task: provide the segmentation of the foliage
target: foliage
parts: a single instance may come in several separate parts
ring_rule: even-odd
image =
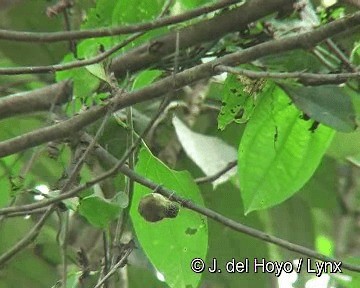
[[[118,26],[152,24],[145,29],[139,29],[137,38],[95,64],[68,69],[57,69],[65,64],[92,59],[126,40],[131,33],[119,33],[48,43],[43,39],[37,43],[4,40],[0,30],[0,73],[11,67],[53,65],[49,73],[17,73],[0,77],[0,153],[5,156],[0,159],[0,287],[94,287],[106,274],[115,272],[104,287],[221,287],[277,287],[275,273],[254,273],[253,262],[262,259],[275,263],[310,258],[286,244],[268,245],[272,235],[350,264],[359,265],[359,225],[358,220],[360,197],[359,169],[360,159],[359,141],[360,89],[359,75],[360,51],[358,21],[351,31],[296,48],[271,50],[256,55],[267,43],[278,43],[306,31],[310,40],[315,26],[324,27],[355,14],[353,4],[343,1],[327,7],[317,1],[308,1],[296,11],[286,11],[286,0],[268,1],[247,0],[267,5],[235,4],[176,23],[174,16],[218,3],[204,0],[150,1],[80,0],[62,10],[63,1],[20,1],[0,1],[0,28],[8,30],[54,32],[66,29],[108,31]],[[148,193],[158,193],[169,199],[158,205],[168,217],[156,222],[146,221],[139,213],[139,203]],[[50,102],[43,104],[48,95],[36,100],[22,99],[25,92],[33,91],[36,97],[38,88],[71,79],[70,96],[54,105],[66,92],[54,91]],[[343,269],[343,274],[328,273],[328,287],[359,287],[360,273]],[[226,24],[226,13],[235,13],[239,8],[249,12],[249,21],[235,27]],[[250,262],[247,273],[226,273],[230,261]],[[301,271],[292,287],[301,287],[317,278],[312,274]],[[239,73],[220,74],[216,67],[220,64],[236,67]],[[52,212],[43,224],[40,217],[50,205],[34,207],[53,201]],[[194,273],[193,259],[202,259],[207,266],[198,273]],[[234,229],[234,225],[257,229],[258,236]],[[170,24],[153,27],[161,17],[170,17]],[[178,214],[170,214],[168,203],[180,206]],[[221,272],[208,272],[215,260]],[[246,75],[248,71],[269,74],[257,77]],[[73,131],[65,124],[77,122],[78,127]],[[284,77],[271,77],[272,72],[281,72]],[[26,106],[35,107],[31,113],[23,112]],[[287,72],[298,72],[299,76],[291,78]],[[125,165],[117,165],[126,153]],[[45,11],[55,13],[54,17],[46,17]],[[39,232],[31,230],[41,222]],[[111,270],[117,262],[121,269]],[[4,116],[9,108],[13,113],[9,116]],[[344,74],[353,74],[341,81]]]

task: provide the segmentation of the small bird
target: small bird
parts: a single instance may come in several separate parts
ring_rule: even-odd
[[[174,218],[178,215],[179,207],[176,203],[171,201],[160,194],[156,193],[151,193],[142,197],[139,203],[138,210],[140,214],[146,221],[151,222],[156,222],[161,220],[165,218]]]

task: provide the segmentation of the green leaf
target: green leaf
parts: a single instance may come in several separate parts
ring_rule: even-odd
[[[297,86],[283,85],[283,89],[287,92],[289,96],[293,101],[296,106],[310,117],[315,120],[339,131],[346,132],[351,132],[355,130],[357,126],[355,122],[355,111],[351,99],[343,89],[334,85],[326,85],[309,87]]]
[[[132,90],[135,90],[140,89],[150,84],[156,80],[162,73],[160,70],[147,70],[140,72],[134,80]]]
[[[356,65],[359,65],[360,63],[360,42],[356,42],[355,44],[354,42],[354,47],[352,51],[351,52],[350,61]]]
[[[125,0],[123,1],[118,1],[118,4],[113,8],[112,21],[114,23],[128,24],[131,23],[140,23],[155,18],[160,12],[164,4],[165,0],[156,0],[151,2],[151,5],[149,5],[149,2],[145,0]]]
[[[118,205],[122,208],[124,209],[125,208],[129,205],[129,198],[128,193],[127,195],[124,191],[120,191],[116,193],[116,194],[112,200],[112,202],[116,203]]]
[[[78,68],[64,71],[60,71],[56,73],[56,78],[57,82],[68,79],[72,79],[74,84],[74,96],[79,98],[83,100],[91,96],[92,94],[98,86],[100,82],[100,80],[89,72],[85,67],[80,67],[82,68]],[[67,54],[64,58],[63,63],[65,63],[76,60],[71,54]]]
[[[153,191],[138,184],[136,184],[130,213],[137,237],[143,249],[150,260],[157,270],[164,275],[166,283],[171,287],[181,288],[192,287],[197,287],[200,281],[201,275],[193,272],[190,268],[191,259],[198,257],[205,259],[207,250],[208,234],[208,228],[206,218],[188,210],[181,209],[177,217],[173,219],[167,219],[154,223],[147,222],[138,214],[138,205],[141,197]],[[178,195],[190,199],[196,203],[203,205],[203,200],[196,185],[188,172],[178,172],[170,169],[153,156],[148,149],[142,149],[139,154],[139,161],[136,166],[136,171],[143,176],[170,189],[174,190]]]
[[[270,88],[268,84],[266,89],[264,80],[252,80],[246,77],[229,74],[225,81],[222,93],[223,96],[221,109],[218,118],[218,128],[223,131],[227,125],[234,121],[238,123],[244,123],[248,121],[251,116],[258,101],[265,92]]]
[[[95,7],[90,9],[87,15],[87,17],[85,23],[80,26],[84,29],[94,28],[98,27],[107,26],[111,26],[112,24],[112,15],[114,7],[114,5],[118,5],[113,3],[115,2],[114,1],[108,0],[98,0]]]
[[[333,129],[320,125],[314,132],[308,131],[312,125],[311,121],[306,121],[300,118],[301,113],[295,106],[291,105],[286,95],[279,87],[271,93],[262,98],[247,126],[240,143],[238,156],[240,185],[246,213],[256,210],[267,208],[283,202],[299,190],[310,178],[319,164],[334,134]]]
[[[105,70],[102,64],[98,63],[98,64],[89,65],[85,67],[91,74],[102,80],[107,82],[107,78],[106,75]]]
[[[126,0],[122,1],[104,0],[96,1],[96,6],[89,11],[86,22],[80,27],[84,29],[117,26],[132,23],[138,23],[148,21],[153,19],[159,15],[165,2],[164,0],[160,0],[152,1],[151,5],[148,5],[148,1],[144,0]],[[82,40],[78,46],[78,55],[87,58],[96,55],[93,53],[99,50],[101,44],[106,50],[119,43],[120,43],[128,37],[127,35],[114,35],[114,37],[105,37]],[[118,54],[138,45],[139,44],[158,35],[162,32],[167,31],[168,27],[162,27],[148,32],[144,35],[133,41],[128,45],[116,52]]]
[[[183,8],[187,10],[189,9],[193,9],[200,6],[205,5],[209,3],[213,2],[215,1],[205,0],[181,0],[178,2],[182,4],[180,5],[184,7]]]
[[[100,228],[107,228],[111,221],[115,220],[118,216],[121,209],[118,205],[109,202],[102,198],[95,196],[91,196],[81,199],[78,208],[78,212],[83,216],[93,225]]]

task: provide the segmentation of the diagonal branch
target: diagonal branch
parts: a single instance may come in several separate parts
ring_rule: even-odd
[[[172,201],[176,201],[185,208],[196,212],[209,218],[238,232],[242,233],[269,243],[271,243],[291,251],[299,253],[322,261],[336,263],[340,262],[338,259],[332,258],[300,245],[292,243],[280,238],[268,234],[264,232],[242,224],[224,216],[208,208],[200,206],[194,203],[190,199],[185,199],[179,196],[173,191],[151,181],[132,170],[127,165],[123,165],[118,167],[119,171],[136,182],[154,191],[155,190]],[[99,144],[94,151],[95,155],[109,166],[118,166],[119,162],[119,160],[110,154],[102,147]],[[92,185],[98,182],[100,178],[104,179],[113,176],[112,169],[102,175],[84,184],[77,187],[78,192],[88,187],[86,184]],[[351,271],[360,272],[360,266],[345,263],[341,263],[341,267]],[[52,201],[50,203],[59,202],[61,196],[64,200],[67,193],[58,196],[57,201]],[[0,210],[3,211],[7,210],[10,208],[5,208]],[[91,137],[87,140],[92,141]],[[20,208],[18,207],[9,207],[12,208]]]
[[[264,232],[242,224],[224,216],[208,208],[200,206],[194,203],[190,199],[185,199],[179,196],[173,191],[151,181],[132,170],[125,165],[119,166],[119,172],[120,172],[142,185],[156,191],[171,200],[179,203],[185,208],[196,212],[209,218],[238,232],[242,233],[269,243],[271,243],[291,251],[299,253],[322,261],[339,263],[340,261],[337,259],[329,257],[303,246],[289,242],[285,240],[268,234]],[[119,160],[107,152],[105,149],[98,145],[94,151],[97,157],[107,164],[109,166],[118,166]],[[352,264],[342,263],[340,267],[351,271],[360,272],[360,267]],[[112,176],[112,173],[104,173],[103,178]],[[95,178],[87,183],[96,183]],[[82,185],[76,188],[86,189],[88,187],[81,187],[85,185]],[[87,140],[91,141],[91,137]],[[60,195],[63,196],[67,193]]]
[[[314,46],[328,38],[345,30],[353,28],[360,25],[360,11],[352,15],[332,22],[309,32],[302,33],[295,36],[289,36],[281,39],[269,41],[238,52],[233,53],[204,64],[199,65],[181,72],[174,76],[170,76],[156,82],[142,89],[116,96],[110,100],[108,104],[103,106],[96,106],[68,120],[18,136],[14,138],[0,142],[0,157],[7,156],[38,145],[54,140],[66,137],[84,128],[105,115],[109,105],[113,105],[114,109],[118,110],[134,104],[160,97],[173,89],[178,89],[202,79],[210,77],[219,73],[214,69],[218,65],[235,66],[241,64],[250,62],[262,57],[296,49],[307,49]]]
[[[156,189],[158,194],[159,193],[173,201],[177,202],[187,209],[194,211],[236,231],[275,245],[279,246],[288,250],[302,254],[318,260],[330,262],[340,262],[340,260],[329,257],[303,246],[289,242],[285,240],[268,234],[264,232],[242,224],[224,216],[208,208],[200,206],[187,199],[185,199],[179,196],[173,191],[161,186],[138,174],[124,165],[120,168],[120,172],[142,185],[149,188],[154,191]],[[100,145],[95,151],[97,157],[110,165],[114,165],[117,163],[117,159],[110,154],[103,148]],[[360,272],[360,267],[352,264],[342,263],[341,267],[351,271]]]
[[[54,42],[71,40],[102,37],[107,36],[113,36],[123,34],[128,34],[147,31],[162,27],[179,23],[195,18],[200,16],[229,6],[240,1],[238,0],[223,0],[211,5],[199,8],[174,16],[170,16],[144,23],[124,26],[77,31],[54,32],[46,33],[34,32],[16,31],[0,30],[0,40],[5,40],[27,42],[39,42],[43,43],[48,42]]]
[[[235,9],[218,15],[210,19],[204,20],[196,24],[183,28],[178,31],[174,31],[164,36],[132,50],[113,60],[109,69],[119,76],[123,76],[128,72],[136,71],[144,67],[148,67],[159,61],[165,56],[175,51],[176,35],[179,36],[180,49],[186,48],[192,46],[202,43],[216,40],[229,32],[237,31],[248,24],[265,16],[275,12],[282,6],[292,0],[283,0],[269,1],[264,4],[264,0],[253,0]],[[92,64],[99,62],[129,43],[126,39],[124,45],[119,44],[95,57],[89,59],[76,61],[68,63],[45,66],[22,67],[0,68],[0,75],[33,74],[60,71]],[[0,40],[1,38],[1,29],[0,31]]]
[[[0,68],[0,75],[9,75],[30,74],[45,73],[58,71],[62,71],[71,69],[85,66],[98,63],[106,59],[113,54],[133,41],[146,33],[146,31],[142,32],[139,32],[126,38],[126,39],[115,45],[111,48],[93,57],[87,59],[83,59],[61,64],[50,65],[42,66],[18,67],[10,67]],[[159,16],[162,17],[169,7],[165,7]]]
[[[176,49],[175,45],[177,34],[179,38],[179,50],[211,41],[215,41],[229,33],[239,31],[244,28],[250,23],[258,20],[266,16],[279,11],[284,6],[292,3],[292,0],[274,0],[270,1],[262,0],[252,0],[239,7],[222,13],[212,18],[178,30],[156,39],[148,43],[134,49],[114,59],[111,64],[110,70],[114,72],[117,77],[121,77],[129,73],[137,71],[146,67],[150,67],[159,63],[164,56],[174,53]]]

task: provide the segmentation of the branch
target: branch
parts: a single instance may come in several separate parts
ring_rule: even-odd
[[[122,167],[118,167],[120,172],[142,185],[152,190],[154,190],[173,201],[175,201],[183,206],[183,207],[196,212],[209,218],[238,232],[246,234],[250,236],[281,247],[291,251],[299,253],[322,261],[335,262],[340,262],[337,259],[329,257],[307,248],[270,235],[261,231],[242,224],[224,216],[212,210],[198,205],[189,200],[176,195],[174,191],[168,189],[136,173],[125,165],[120,166]],[[105,149],[98,145],[94,151],[97,157],[108,164],[115,167],[118,166],[119,162],[115,157],[108,153]],[[91,183],[92,186],[102,176],[104,179],[113,175],[112,169],[97,178],[77,187],[78,192],[87,188],[87,184]],[[351,271],[360,272],[360,266],[350,264],[342,263],[343,268]],[[18,207],[12,207],[0,209],[1,212],[11,209],[13,214],[18,208],[33,205],[35,204],[31,204],[29,205],[25,205]],[[64,193],[57,198],[64,197],[69,193]],[[91,142],[91,137],[87,140]]]
[[[71,180],[69,179],[61,191],[64,192],[57,196],[40,202],[18,206],[6,207],[0,209],[0,215],[16,215],[22,212],[29,211],[37,210],[44,207],[54,204],[58,203],[66,199],[74,197],[80,192],[91,187],[96,184],[104,180],[117,174],[128,158],[132,154],[149,132],[158,118],[163,111],[162,104],[158,111],[153,117],[147,126],[142,133],[131,146],[124,154],[120,160],[118,160],[115,158],[111,158],[109,162],[114,163],[113,167],[108,171],[89,181],[68,191],[65,191],[66,186],[70,186],[68,184]],[[89,151],[94,148],[96,152],[99,148],[101,152],[97,152],[106,155],[108,155],[106,150],[101,150],[103,148],[96,144],[96,134],[94,138],[89,135],[85,133],[82,136],[81,141],[89,143],[87,149],[81,158],[85,158]],[[73,176],[79,168],[82,161],[76,164],[72,174]],[[167,105],[167,101],[164,102],[164,106]],[[101,159],[105,158],[104,157],[98,157]],[[131,198],[128,200],[131,201]],[[99,128],[98,134],[100,130]]]
[[[157,63],[161,58],[175,51],[176,34],[179,34],[180,48],[186,48],[201,43],[207,42],[218,38],[230,32],[237,31],[249,23],[276,11],[282,5],[291,0],[278,0],[269,2],[277,5],[268,7],[258,2],[262,2],[265,0],[252,0],[253,5],[245,4],[236,9],[216,16],[212,19],[205,20],[201,22],[168,34],[150,43],[144,45],[132,50],[119,57],[114,59],[109,69],[120,76],[126,75],[126,71],[136,71],[143,67],[147,67],[154,63]],[[103,60],[135,39],[129,39],[129,41],[125,40],[123,45],[116,45],[108,51],[104,52],[97,56],[86,60],[81,60],[63,64],[59,64],[44,66],[22,67],[0,68],[0,75],[32,74],[43,73],[67,70],[72,68],[85,66],[99,62]],[[154,47],[162,46],[155,51]],[[275,2],[281,2],[279,5]],[[1,38],[1,29],[0,31],[0,40]],[[247,14],[247,17],[242,16]]]
[[[46,87],[27,92],[15,94],[0,98],[0,120],[9,117],[15,116],[15,115],[49,110],[52,105],[57,104],[63,104],[67,102],[71,99],[72,89],[72,81],[64,81],[56,84],[50,85]]]
[[[134,49],[114,59],[110,65],[110,69],[117,77],[121,77],[129,73],[133,72],[155,65],[160,62],[165,56],[175,52],[175,48],[177,33],[179,38],[179,50],[193,46],[208,42],[215,41],[227,34],[231,32],[236,32],[244,28],[250,23],[258,20],[268,15],[279,11],[283,6],[294,1],[291,0],[274,0],[270,1],[260,0],[252,0],[239,7],[222,13],[211,19],[205,20],[190,26],[172,32],[166,35]]]
[[[109,103],[103,106],[96,106],[68,120],[18,136],[14,138],[0,142],[0,157],[7,156],[38,145],[54,140],[66,137],[78,131],[97,120],[105,115],[109,105],[113,105],[115,111],[129,106],[138,103],[159,97],[167,93],[173,89],[178,89],[202,79],[210,77],[219,73],[214,68],[219,65],[232,66],[250,62],[262,57],[279,53],[295,49],[307,49],[336,34],[360,25],[360,11],[352,15],[332,22],[309,32],[302,33],[294,36],[289,36],[281,39],[269,41],[238,52],[233,53],[204,64],[199,65],[181,72],[173,76],[169,76],[154,83],[142,89],[116,96],[109,100]]]
[[[39,42],[43,43],[48,42],[54,42],[71,40],[102,37],[107,36],[113,36],[123,34],[129,34],[137,32],[142,32],[151,30],[158,28],[183,22],[191,19],[226,7],[239,2],[239,0],[223,0],[211,5],[195,9],[178,15],[165,17],[161,19],[151,21],[139,24],[106,28],[93,29],[89,30],[42,33],[36,32],[12,31],[4,30],[0,29],[0,40],[5,40],[27,42]]]
[[[299,80],[303,83],[314,83],[318,84],[331,83],[341,83],[345,82],[350,79],[360,79],[360,72],[346,73],[326,74],[316,73],[294,72],[269,72],[248,70],[229,67],[229,66],[220,65],[215,67],[215,70],[221,72],[226,72],[238,75],[243,75],[255,79],[263,78],[280,79],[285,79],[294,78]]]
[[[38,214],[42,214],[46,212],[47,209],[45,208],[39,208],[41,209],[36,209],[29,211],[22,211],[13,213],[6,215],[7,218],[16,217],[24,217]]]
[[[330,49],[346,66],[349,70],[350,71],[356,72],[359,71],[356,66],[352,63],[350,61],[347,56],[343,53],[335,43],[333,40],[329,39],[328,38],[325,42]]]
[[[173,201],[175,201],[183,206],[183,207],[196,212],[209,218],[238,232],[246,234],[250,236],[281,247],[291,251],[299,253],[322,261],[339,262],[339,260],[334,258],[328,257],[315,251],[268,234],[261,231],[242,224],[224,216],[212,210],[198,205],[189,200],[176,195],[175,192],[159,185],[144,177],[138,174],[124,165],[120,168],[120,172],[124,174],[138,183],[152,190],[157,189],[157,193],[159,193]],[[110,154],[103,148],[100,145],[95,151],[96,155],[105,162],[108,162],[108,165],[114,165],[118,160]],[[343,268],[351,271],[360,272],[360,266],[350,264],[342,263]]]
[[[68,70],[71,69],[85,66],[98,63],[104,60],[139,37],[145,34],[147,32],[140,32],[131,36],[119,43],[114,46],[108,50],[103,52],[96,56],[86,59],[74,61],[62,64],[39,66],[22,67],[0,68],[0,75],[10,75],[31,74],[46,73],[51,72]],[[160,16],[160,17],[164,16],[162,14],[168,10],[164,9]]]
[[[102,287],[102,286],[108,278],[109,278],[120,268],[127,263],[126,262],[126,261],[128,257],[131,253],[135,247],[133,240],[132,240],[128,243],[124,245],[126,245],[124,254],[123,255],[121,258],[112,268],[94,287],[94,288],[98,288]]]
[[[277,245],[290,251],[296,252],[322,261],[335,262],[339,262],[339,260],[334,258],[328,257],[315,251],[302,246],[295,244],[274,236],[272,236],[264,232],[247,226],[226,217],[210,209],[199,206],[191,201],[178,196],[172,191],[163,187],[161,187],[124,166],[123,165],[122,173],[131,178],[138,183],[153,190],[158,187],[157,193],[159,193],[173,201],[177,202],[187,209],[194,211],[236,231],[264,241],[270,243]],[[342,267],[351,271],[360,272],[360,266],[350,264],[342,263]]]
[[[101,62],[111,55],[127,45],[143,34],[144,33],[138,33],[129,37],[120,43],[114,46],[108,50],[88,59],[74,61],[62,64],[49,65],[41,66],[17,67],[10,67],[0,68],[0,75],[11,75],[30,74],[49,73],[49,72],[53,73],[57,71],[62,71],[71,69],[85,66]]]

